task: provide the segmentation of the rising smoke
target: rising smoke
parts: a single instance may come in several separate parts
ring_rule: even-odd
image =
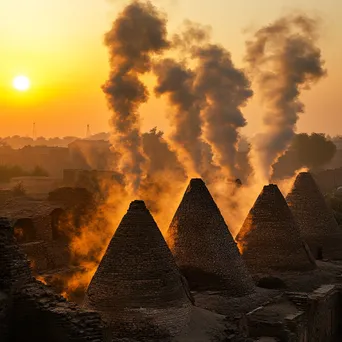
[[[161,53],[168,45],[166,38],[166,19],[148,2],[133,1],[120,14],[113,24],[112,28],[105,36],[105,43],[109,50],[110,74],[109,78],[103,86],[109,105],[113,113],[110,122],[112,128],[111,141],[114,150],[120,154],[118,169],[126,178],[126,182],[133,193],[137,191],[143,175],[145,157],[142,148],[139,113],[138,109],[141,104],[147,101],[149,96],[147,86],[138,78],[151,70],[151,57],[155,54]]]
[[[288,147],[295,133],[297,121],[300,113],[304,112],[304,107],[299,98],[302,89],[309,89],[312,83],[316,82],[326,74],[321,57],[320,49],[316,45],[317,37],[317,22],[305,16],[294,15],[282,18],[272,24],[257,31],[254,35],[253,40],[247,42],[247,54],[246,59],[254,77],[265,108],[264,123],[264,132],[257,136],[252,147],[252,156],[255,172],[258,178],[267,182],[271,175],[272,166]]]
[[[202,124],[200,116],[201,106],[201,99],[197,97],[193,90],[194,80],[195,76],[194,72],[187,67],[184,62],[180,62],[170,59],[164,59],[157,64],[154,69],[158,79],[158,84],[155,89],[156,95],[169,94],[169,102],[174,109],[173,115],[170,115],[170,123],[173,130],[170,138],[175,145],[175,149],[178,153],[180,159],[186,167],[188,174],[202,175],[203,171],[202,164],[202,143],[201,138],[202,132],[201,128]]]
[[[210,28],[186,21],[184,25],[184,29],[173,37],[173,47],[182,57],[190,56],[195,65],[192,70],[189,66],[188,59],[184,58],[180,61],[173,59],[166,59],[158,63],[154,69],[158,79],[156,90],[157,95],[168,93],[170,105],[176,109],[171,119],[171,123],[174,129],[172,139],[178,147],[178,149],[185,150],[192,162],[193,170],[198,175],[203,176],[209,170],[213,171],[212,157],[215,163],[224,173],[225,177],[234,178],[238,176],[238,172],[236,164],[237,146],[239,139],[239,129],[245,126],[246,122],[240,109],[253,94],[250,88],[250,84],[243,71],[236,68],[231,59],[230,53],[221,46],[210,43]],[[209,154],[206,146],[210,145]]]
[[[193,46],[206,42],[209,38],[209,28],[188,21],[184,21],[182,30],[173,36],[172,41],[172,48],[178,57],[173,59],[169,58],[164,59],[155,64],[154,68],[154,72],[157,77],[157,84],[155,88],[156,96],[167,95],[172,111],[169,117],[172,130],[170,138],[170,143],[185,167],[189,177],[194,176],[203,176],[211,167],[211,154],[202,138],[202,126],[201,111],[204,104],[204,101],[194,89],[196,75],[189,65],[188,57],[192,50]]]
[[[211,146],[214,158],[214,162],[222,169],[223,173],[226,177],[234,178],[238,177],[239,172],[237,168],[237,163],[236,159],[239,137],[239,129],[246,125],[246,121],[241,111],[241,108],[253,94],[248,80],[243,71],[236,68],[233,63],[229,52],[221,46],[213,44],[209,44],[195,50],[194,55],[199,61],[196,71],[196,86],[198,93],[204,95],[206,99],[206,105],[203,111],[204,125],[204,137]]]

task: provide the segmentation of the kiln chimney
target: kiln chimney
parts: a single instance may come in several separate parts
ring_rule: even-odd
[[[281,271],[290,270],[298,270],[302,271],[314,269],[316,267],[315,262],[306,243],[301,238],[299,229],[287,204],[277,185],[271,184],[264,187],[262,191],[248,215],[239,233],[236,238],[248,267],[253,273],[264,272],[271,270]]]
[[[114,333],[123,336],[134,336],[134,331],[138,331],[140,336],[146,331],[156,330],[165,332],[171,335],[176,334],[188,321],[191,309],[191,303],[187,294],[187,289],[170,251],[152,216],[143,201],[133,201],[118,227],[94,276],[91,281],[86,293],[85,302],[85,307],[99,312],[104,320],[109,323]]]
[[[292,189],[286,199],[289,206],[297,222],[302,235],[307,242],[312,252],[316,259],[328,258],[329,259],[342,259],[342,233],[335,219],[331,210],[326,203],[324,198],[310,172],[300,172],[296,179]]]
[[[254,292],[254,286],[250,275],[247,270],[236,245],[222,216],[216,204],[202,179],[192,179],[176,212],[168,231],[168,240],[177,263],[183,273],[187,279],[191,289],[198,290],[222,290],[233,296],[241,296]]]

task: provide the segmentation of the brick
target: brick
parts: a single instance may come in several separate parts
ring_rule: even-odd
[[[185,276],[192,290],[223,290],[228,294],[234,296],[242,296],[254,292],[254,285],[242,259],[235,242],[218,208],[205,184],[202,179],[192,179],[176,212],[167,233],[168,237],[168,242],[176,261],[182,272]]]
[[[313,177],[309,172],[301,172],[297,177],[292,189],[286,198],[288,204],[298,224],[302,236],[307,242],[314,256],[318,259],[324,258],[342,260],[342,232],[337,223],[333,215],[332,211],[328,206]]]
[[[282,194],[276,185],[271,184],[264,187],[244,222],[236,240],[242,247],[243,251],[243,257],[252,273],[275,271],[285,271],[298,270],[302,271],[315,269],[316,264],[305,242],[301,237],[299,228]]]

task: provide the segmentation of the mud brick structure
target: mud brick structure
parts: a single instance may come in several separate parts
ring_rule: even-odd
[[[37,273],[41,272],[68,264],[69,260],[69,253],[65,239],[60,233],[55,214],[64,215],[65,209],[58,204],[39,200],[35,200],[25,197],[11,198],[4,204],[0,210],[0,216],[8,217],[14,229],[14,234],[18,243],[28,256],[32,266]]]
[[[333,215],[332,211],[327,205],[324,198],[310,172],[302,172],[297,177],[292,189],[286,199],[289,206],[299,226],[302,236],[308,244],[313,254],[316,259],[342,259],[342,232],[337,223]]]
[[[310,293],[286,292],[285,295],[289,300],[297,306],[297,308],[305,313],[305,320],[307,341],[314,342],[332,342],[340,341],[336,337],[341,335],[341,329],[342,325],[340,320],[341,314],[341,287],[338,285],[327,284],[329,285],[323,285],[315,290],[314,292]]]
[[[272,337],[277,338],[275,341],[298,342],[306,342],[311,341],[306,339],[307,332],[307,328],[305,316],[305,312],[298,310],[295,305],[285,298],[278,298],[271,302],[263,305],[264,306],[259,307],[247,314],[249,337],[260,338]]]
[[[192,179],[177,210],[169,228],[167,235],[168,242],[175,258],[177,264],[187,279],[191,290],[222,290],[232,296],[241,296],[254,292],[254,286],[251,277],[248,272],[243,261],[236,244],[216,204],[202,179]]]
[[[339,286],[335,285],[323,285],[311,293],[286,292],[279,298],[277,298],[259,307],[247,314],[248,329],[250,337],[273,337],[285,342],[332,342],[341,341],[336,337],[341,336],[341,323],[340,319],[341,309],[341,294]]]
[[[96,206],[92,194],[85,189],[77,188],[58,188],[57,190],[50,192],[47,200],[37,200],[26,196],[16,197],[13,196],[7,199],[0,208],[0,216],[8,217],[14,228],[14,234],[21,247],[28,256],[35,273],[40,274],[59,268],[69,267],[72,262],[69,247],[70,237],[71,231],[75,234],[92,212]]]
[[[49,193],[48,198],[48,202],[56,204],[65,208],[71,209],[82,212],[93,208],[95,205],[93,194],[84,188],[74,187],[61,187]]]
[[[40,342],[51,341],[60,342],[69,341],[80,342],[91,341],[95,342],[110,341],[109,333],[97,313],[83,310],[75,304],[68,303],[63,297],[55,294],[47,287],[33,278],[28,262],[13,238],[13,230],[8,219],[0,218],[0,337],[0,342],[18,342],[31,341]]]
[[[192,305],[186,292],[186,284],[182,278],[171,253],[153,218],[143,201],[133,201],[118,227],[95,274],[92,279],[87,290],[84,303],[85,307],[99,312],[104,320],[110,324],[114,332],[119,336],[132,336],[141,334],[146,337],[150,333],[155,336],[158,331],[166,336],[177,334],[188,322]]]
[[[264,187],[262,191],[248,215],[236,239],[242,251],[243,257],[252,273],[267,272],[271,270],[280,271],[286,271],[297,270],[302,271],[315,269],[316,265],[308,247],[301,237],[299,229],[289,208],[282,194],[276,185],[271,184]]]

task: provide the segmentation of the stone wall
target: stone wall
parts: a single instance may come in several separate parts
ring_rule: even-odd
[[[339,341],[338,336],[341,336],[341,292],[342,287],[339,285],[323,285],[312,293],[286,292],[281,299],[276,300],[269,302],[247,314],[249,336],[254,338],[265,337],[272,337],[277,338],[283,342],[334,342]]]
[[[247,314],[248,333],[249,337],[257,338],[270,337],[276,338],[277,341],[288,342],[310,342],[307,339],[305,313],[299,310],[284,298],[281,298],[268,303],[254,310]]]
[[[9,314],[10,300],[8,296],[3,292],[0,292],[0,340],[3,341],[7,341],[9,337]]]
[[[37,240],[50,241],[52,240],[52,232],[51,219],[50,215],[45,215],[43,216],[38,216],[33,218],[33,222],[37,233]]]
[[[27,255],[31,265],[35,273],[40,273],[55,269],[55,268],[67,266],[70,261],[70,257],[67,243],[64,241],[53,240],[52,231],[51,218],[49,214],[48,216],[43,216],[35,217],[32,219],[36,235],[35,241],[26,243],[20,243],[20,246]]]
[[[20,342],[33,341],[37,342],[50,341],[73,341],[78,342],[89,341],[98,342],[103,341],[111,335],[106,335],[105,327],[97,313],[83,310],[76,305],[68,302],[62,297],[55,294],[45,286],[37,282],[33,282],[24,286],[14,293],[13,304],[11,311],[12,317],[10,328],[10,337],[12,341]]]
[[[68,215],[65,210],[59,208],[52,210],[50,215],[47,213],[44,215],[35,216],[25,220],[31,222],[32,228],[24,226],[20,229],[24,230],[29,228],[34,230],[34,239],[17,239],[20,246],[27,255],[30,262],[35,273],[40,274],[58,268],[69,266],[70,264],[69,237],[64,234],[57,234],[58,227],[55,225],[60,222],[56,222],[56,215],[51,215],[59,210],[67,219]],[[16,222],[24,221],[20,219],[18,220],[13,220],[13,224],[15,231],[17,230],[16,226]],[[62,226],[64,221],[60,220]],[[19,236],[21,234],[19,230]]]
[[[20,244],[20,246],[27,256],[31,266],[37,273],[45,271],[51,267],[51,269],[53,264],[50,263],[54,261],[49,262],[47,247],[47,243],[43,241],[36,241],[38,242],[33,242],[22,244]]]
[[[335,337],[338,333],[340,323],[339,310],[340,312],[339,303],[339,294],[335,286],[331,285],[324,285],[308,296],[310,308],[308,315],[309,324],[308,333],[309,342],[327,342],[334,341]]]
[[[288,298],[299,308],[304,311],[306,316],[307,336],[307,342],[332,342],[336,341],[336,338],[340,332],[341,325],[340,318],[341,305],[340,300],[341,296],[339,287],[335,285],[323,285],[312,293],[308,294],[302,293],[287,293]]]
[[[72,341],[77,342],[90,341],[94,342],[111,341],[106,328],[97,313],[80,309],[76,304],[69,303],[62,297],[54,293],[47,287],[33,278],[31,272],[28,261],[15,242],[11,225],[6,219],[0,218],[0,323],[0,342],[7,342],[11,341],[20,342],[28,341],[41,342],[51,341],[56,342]]]

